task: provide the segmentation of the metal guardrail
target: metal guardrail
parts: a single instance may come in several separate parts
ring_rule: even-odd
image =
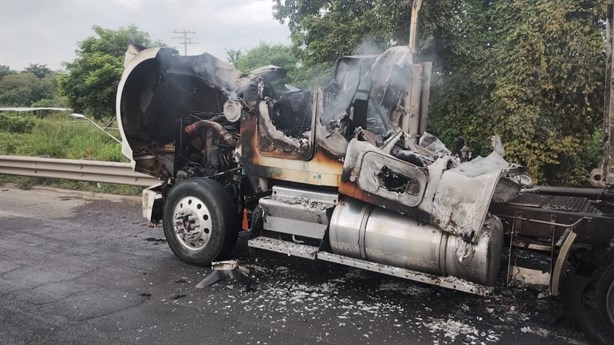
[[[126,163],[98,161],[61,159],[0,155],[0,174],[65,179],[106,183],[122,184],[145,187],[148,187],[159,182],[159,179],[140,173],[134,172],[130,164]]]

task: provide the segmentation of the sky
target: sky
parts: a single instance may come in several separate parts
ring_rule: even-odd
[[[183,53],[183,48],[173,31],[189,30],[196,32],[188,36],[198,44],[188,45],[188,56],[208,52],[221,59],[226,59],[226,49],[248,50],[262,42],[290,44],[289,29],[272,17],[272,0],[72,0],[0,0],[0,65],[8,65],[11,69],[20,70],[32,63],[44,64],[53,69],[61,68],[63,62],[72,61],[75,57],[75,50],[78,42],[94,34],[91,26],[98,25],[109,30],[134,24],[142,31],[149,33],[151,38],[177,48]]]

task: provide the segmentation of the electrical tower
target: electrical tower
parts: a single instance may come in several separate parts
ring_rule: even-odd
[[[180,41],[179,43],[183,45],[184,47],[184,55],[187,55],[187,46],[193,44],[197,44],[199,43],[193,41],[191,37],[188,37],[188,35],[195,34],[195,32],[188,29],[189,30],[178,31],[180,30],[174,30],[173,33],[176,34],[180,34],[183,36],[177,36],[172,38],[175,39],[179,39]]]

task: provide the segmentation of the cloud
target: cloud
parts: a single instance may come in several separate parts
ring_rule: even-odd
[[[113,29],[134,24],[141,30],[149,33],[152,39],[161,41],[169,45],[180,47],[172,31],[188,29],[196,32],[190,37],[199,44],[188,47],[188,54],[198,54],[206,51],[220,58],[226,58],[226,49],[249,49],[255,46],[261,41],[289,44],[289,29],[272,18],[272,0],[232,1],[167,1],[113,0],[21,0],[1,0],[0,5],[0,64],[9,66],[14,69],[21,69],[31,63],[47,64],[50,68],[60,68],[62,61],[71,61],[75,56],[74,52],[78,42],[93,34],[92,25],[98,25]]]

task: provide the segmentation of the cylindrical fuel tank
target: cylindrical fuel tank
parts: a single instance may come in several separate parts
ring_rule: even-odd
[[[409,217],[352,199],[347,198],[340,201],[334,210],[330,224],[329,239],[334,253],[390,265],[443,276],[449,275],[486,285],[494,285],[499,269],[503,243],[503,235],[502,224],[498,218],[489,216],[480,232],[476,243],[467,243],[458,236],[444,232],[435,226],[421,223]]]

